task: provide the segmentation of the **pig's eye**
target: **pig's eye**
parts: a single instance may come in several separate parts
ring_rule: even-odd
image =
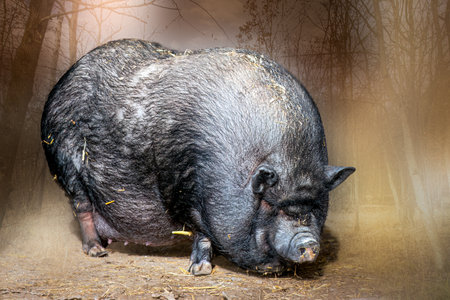
[[[309,226],[311,222],[311,215],[308,213],[302,213],[302,211],[300,207],[286,207],[281,211],[290,221],[294,221],[299,224],[297,225],[300,226]]]
[[[285,217],[286,218],[290,221],[293,221],[297,219],[298,218],[294,215],[287,212],[283,209],[284,210],[280,210],[279,213],[280,215]]]
[[[282,212],[290,219],[297,219],[299,215],[299,210],[295,208],[291,207],[286,207],[282,209]]]

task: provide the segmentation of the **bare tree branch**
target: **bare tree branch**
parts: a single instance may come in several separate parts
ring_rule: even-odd
[[[68,15],[77,13],[98,8],[111,9],[115,10],[116,9],[131,8],[135,8],[149,6],[151,5],[154,6],[170,10],[176,10],[176,8],[168,7],[157,4],[156,5],[154,0],[140,4],[126,5],[114,6],[110,7],[107,5],[124,2],[120,0],[111,0],[98,4],[93,4],[85,3],[82,1],[74,1],[85,7],[79,9],[50,15],[41,19],[41,22],[47,20],[63,15]]]
[[[107,9],[118,15],[121,15],[135,19],[138,21],[142,23],[146,24],[148,23],[144,20],[131,14],[123,12],[121,12],[114,8],[105,8]]]
[[[197,2],[193,0],[189,0],[189,1],[197,6],[207,14],[213,21],[226,37],[228,40],[234,44],[233,40],[229,37],[225,30],[215,18],[211,14],[208,10],[207,10],[201,5]]]

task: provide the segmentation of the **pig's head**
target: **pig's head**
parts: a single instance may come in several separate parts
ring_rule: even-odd
[[[326,217],[328,206],[328,192],[336,187],[356,170],[351,167],[336,167],[326,165],[321,173],[305,172],[298,175],[289,193],[284,195],[277,195],[276,190],[270,191],[267,187],[275,187],[277,175],[274,170],[266,166],[261,166],[254,176],[252,182],[253,192],[260,195],[260,202],[259,215],[262,220],[268,220],[272,219],[270,227],[264,227],[256,237],[257,244],[262,248],[269,247],[284,264],[310,262],[316,261],[320,248],[320,236]],[[266,193],[262,192],[266,188],[261,188],[263,185],[267,188]]]
[[[252,201],[240,200],[237,207],[231,204],[234,200],[230,199],[225,206],[218,208],[216,202],[208,221],[210,227],[209,234],[216,249],[238,265],[244,268],[264,273],[280,272],[290,265],[315,261],[320,251],[320,236],[326,217],[328,206],[328,192],[336,187],[356,170],[352,167],[336,167],[327,165],[313,171],[307,171],[303,170],[296,174],[296,179],[286,180],[286,174],[270,165],[263,163],[257,167],[248,183],[247,189],[251,195],[240,195],[247,199],[251,197]]]
[[[315,261],[320,251],[320,236],[326,217],[328,206],[328,192],[336,187],[356,170],[351,167],[342,167],[326,166],[320,171],[303,171],[297,174],[289,189],[279,180],[279,176],[275,170],[269,166],[261,165],[252,177],[252,191],[260,201],[258,212],[259,226],[255,232],[256,251],[265,249],[273,257],[272,261],[264,264],[261,268],[263,272],[279,269],[286,265]]]

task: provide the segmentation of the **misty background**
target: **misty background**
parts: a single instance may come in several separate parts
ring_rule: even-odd
[[[354,166],[358,170],[343,185],[331,193],[329,217],[326,225],[341,243],[337,259],[357,261],[368,272],[387,282],[386,289],[434,290],[449,295],[450,192],[450,0],[318,0],[232,0],[224,1],[160,0],[100,1],[78,0],[2,0],[0,6],[0,254],[28,249],[46,256],[64,246],[64,237],[79,234],[71,230],[72,214],[64,194],[51,179],[40,142],[40,118],[48,93],[65,71],[83,55],[95,47],[108,41],[123,38],[139,38],[158,42],[169,48],[181,50],[211,47],[236,47],[253,49],[279,62],[302,82],[318,105],[326,131],[330,164]]]

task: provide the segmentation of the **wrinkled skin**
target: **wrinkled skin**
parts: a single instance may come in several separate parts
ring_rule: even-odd
[[[157,44],[136,40],[122,40],[109,43],[95,49],[83,57],[64,75],[51,92],[45,106],[41,125],[43,145],[51,172],[68,195],[81,227],[84,252],[92,256],[103,256],[107,254],[104,247],[111,241],[126,241],[149,245],[171,245],[184,238],[171,233],[185,227],[194,232],[190,271],[196,275],[208,274],[212,271],[211,259],[214,252],[222,254],[241,267],[262,272],[280,272],[290,264],[314,261],[319,253],[319,240],[328,209],[328,192],[344,181],[355,169],[328,166],[324,132],[317,108],[302,85],[279,65],[253,52],[231,49],[214,49],[180,52],[165,49]]]

